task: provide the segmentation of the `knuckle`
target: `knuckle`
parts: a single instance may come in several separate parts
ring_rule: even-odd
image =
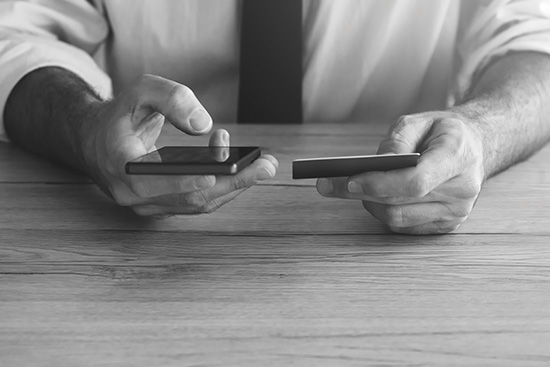
[[[176,84],[169,92],[167,97],[170,104],[178,104],[193,97],[195,95],[194,94],[190,88],[184,85],[180,84]]]
[[[401,206],[386,206],[384,209],[384,215],[386,220],[385,220],[387,225],[392,228],[397,228],[404,227],[404,221],[403,210]]]
[[[467,205],[459,205],[458,207],[454,208],[453,213],[455,219],[456,217],[456,220],[462,220],[463,217],[464,219],[464,220],[468,217],[471,211],[471,206],[466,204]]]
[[[474,156],[478,154],[470,154],[473,149],[477,151],[476,147],[472,143],[475,139],[473,133],[463,120],[455,118],[449,118],[438,121],[438,123],[446,133],[445,136],[445,143],[449,148],[455,152],[467,152],[466,156]]]
[[[435,222],[433,228],[430,229],[430,234],[444,234],[453,232],[459,229],[462,224],[466,218],[464,218],[464,220],[455,218],[456,219],[445,221],[441,221]]]
[[[399,117],[396,123],[396,127],[402,127],[411,124],[415,121],[416,118],[415,115],[403,115]]]
[[[114,176],[118,176],[120,170],[118,162],[114,162],[113,160],[109,159],[105,159],[102,161],[106,162],[103,165],[105,171],[107,175]],[[116,150],[115,152],[113,148],[109,148],[114,146],[114,144],[108,144],[108,150],[107,154],[109,154],[109,156],[115,156],[116,154]],[[106,138],[109,139],[109,137]]]
[[[121,206],[124,207],[129,207],[135,204],[135,203],[136,202],[126,195],[121,195],[117,193],[113,192],[113,197],[116,203]]]
[[[465,144],[465,138],[466,134],[465,127],[462,121],[453,119],[447,119],[439,121],[439,123],[444,130],[448,133],[445,135],[446,139],[446,143],[451,147],[458,148],[462,148]]]
[[[482,189],[482,184],[481,180],[477,179],[472,179],[464,182],[463,183],[460,188],[457,192],[457,197],[461,199],[473,199],[477,198],[480,193]]]
[[[385,139],[381,141],[380,146],[384,148],[387,146],[392,146],[392,144],[408,144],[408,140],[402,130],[394,130],[389,133],[389,134]]]
[[[456,222],[452,222],[454,223],[447,224],[440,227],[439,230],[441,234],[453,232],[457,230],[461,227],[462,222],[458,223]]]
[[[464,122],[460,119],[450,117],[452,118],[445,118],[439,119],[437,123],[443,127],[447,128],[450,131],[454,131],[459,132],[463,130],[464,130]]]
[[[218,210],[221,206],[221,204],[216,200],[214,200],[201,207],[201,213],[206,214],[210,214]]]
[[[136,198],[135,194],[131,191],[125,186],[121,185],[112,185],[107,188],[107,190],[118,205],[125,207],[133,206],[140,202],[139,198]]]
[[[148,215],[147,210],[140,207],[136,208],[132,208],[134,212],[135,213],[140,216],[144,217]]]
[[[365,181],[362,183],[363,191],[364,193],[370,196],[375,198],[380,199],[387,197],[387,195],[385,195],[386,189],[386,185],[385,185],[378,180],[367,180],[369,181]]]
[[[417,124],[426,122],[429,118],[426,116],[421,115],[423,114],[413,114],[411,115],[403,115],[398,118],[396,122],[393,126],[395,131],[399,131],[412,125],[416,125]]]
[[[467,219],[470,214],[473,207],[472,203],[467,203],[461,202],[463,203],[453,204],[454,205],[448,204],[443,204],[447,209],[447,214],[443,217],[448,221],[457,221],[461,223]]]
[[[397,140],[402,139],[404,135],[403,132],[407,127],[411,125],[415,122],[416,118],[411,115],[405,115],[398,118],[397,122],[391,127],[389,135],[389,139],[393,140]]]
[[[233,177],[231,181],[231,185],[232,191],[234,191],[248,187],[250,184],[241,176],[237,175]]]
[[[207,204],[207,201],[205,195],[200,191],[196,192],[184,195],[180,195],[181,202],[182,206],[200,209],[201,208]]]
[[[428,174],[422,173],[424,174],[419,174],[415,176],[410,180],[409,185],[409,197],[421,197],[425,196],[429,193],[430,189],[430,182]]]
[[[398,118],[396,122],[392,124],[384,139],[380,144],[380,148],[384,151],[388,150],[392,150],[387,147],[391,147],[395,144],[401,145],[410,149],[417,149],[416,145],[418,143],[422,129],[420,128],[422,125],[431,122],[428,118],[419,114],[413,115],[404,115]]]
[[[151,192],[148,186],[146,185],[141,181],[131,181],[129,185],[132,192],[136,195],[141,198],[147,198],[151,197]]]

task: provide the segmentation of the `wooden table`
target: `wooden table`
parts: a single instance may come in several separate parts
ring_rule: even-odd
[[[308,156],[374,153],[386,128],[374,125],[228,126],[235,144],[259,145],[279,158],[281,165],[277,178],[253,188],[214,214],[156,221],[140,218],[110,201],[89,181],[4,143],[0,145],[0,366],[501,366],[550,366],[550,147],[488,182],[469,221],[454,235],[414,237],[391,234],[356,202],[323,198],[316,193],[313,180],[292,181],[290,160]],[[206,138],[188,138],[167,129],[160,144],[206,143]]]

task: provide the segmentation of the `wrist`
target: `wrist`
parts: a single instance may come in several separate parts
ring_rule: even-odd
[[[470,102],[457,106],[451,108],[450,111],[457,115],[458,119],[463,122],[470,132],[470,136],[469,138],[471,151],[479,161],[482,172],[483,180],[485,182],[490,175],[490,165],[488,165],[488,154],[486,150],[487,145],[486,140],[485,122],[488,115],[485,107],[481,104],[471,100]]]
[[[103,103],[90,86],[76,75],[66,69],[55,67],[45,67],[31,72],[23,77],[12,90],[6,104],[4,113],[6,130],[13,141],[25,148],[58,163],[91,175],[93,170],[94,132],[98,107]]]
[[[101,180],[97,151],[98,135],[100,131],[101,121],[101,112],[105,107],[108,102],[102,101],[92,95],[86,96],[86,98],[82,112],[80,127],[77,131],[74,141],[75,143],[74,150],[78,160],[80,168],[82,171],[97,182]]]

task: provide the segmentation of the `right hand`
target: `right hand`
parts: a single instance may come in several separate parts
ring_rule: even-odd
[[[138,215],[162,217],[179,214],[195,214],[212,212],[239,195],[243,191],[262,180],[268,179],[274,176],[278,167],[278,162],[273,156],[263,155],[235,176],[167,176],[129,175],[125,174],[125,163],[157,149],[155,144],[166,119],[178,129],[190,135],[204,135],[212,129],[212,119],[189,88],[175,82],[156,76],[145,75],[113,100],[101,103],[83,143],[83,153],[89,172],[102,189],[120,205],[132,208]],[[210,146],[229,146],[229,134],[224,130],[218,130],[211,135]]]

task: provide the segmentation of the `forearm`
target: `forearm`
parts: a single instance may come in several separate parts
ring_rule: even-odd
[[[491,65],[483,74],[463,103],[451,109],[467,116],[474,124],[481,137],[483,143],[485,176],[488,178],[527,158],[545,145],[550,139],[550,56],[536,53],[519,53],[506,56]]]
[[[76,75],[65,69],[50,67],[39,69],[26,75],[14,88],[9,97],[4,110],[4,119],[6,131],[11,140],[28,150],[59,163],[89,174],[84,152],[86,143],[85,138],[88,134],[94,112],[101,101],[89,86]]]

